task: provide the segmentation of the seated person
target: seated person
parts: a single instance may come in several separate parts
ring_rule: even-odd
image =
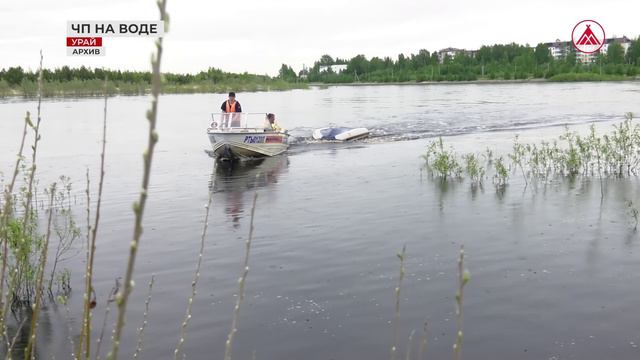
[[[265,124],[265,131],[274,131],[279,132],[277,131],[282,131],[282,129],[275,121],[275,115],[272,113],[270,113],[266,115]]]

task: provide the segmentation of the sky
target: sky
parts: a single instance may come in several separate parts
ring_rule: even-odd
[[[242,0],[236,1],[168,0],[167,8],[171,19],[170,30],[165,39],[165,49],[162,67],[165,72],[195,73],[213,67],[232,72],[245,72],[275,75],[283,62],[298,71],[303,65],[310,66],[324,54],[342,58],[350,58],[356,55],[396,57],[399,53],[410,54],[422,49],[433,51],[448,47],[476,49],[483,45],[513,42],[532,45],[557,39],[570,40],[573,27],[582,19],[593,19],[602,24],[608,37],[624,35],[635,38],[640,35],[640,22],[636,21],[640,10],[640,0],[566,0],[538,0],[534,1],[500,0],[392,0]],[[71,57],[66,54],[66,23],[70,20],[136,21],[159,19],[154,0],[0,0],[0,69],[18,65],[28,69],[37,69],[39,50],[43,50],[45,67],[84,66],[126,70],[148,70],[154,40],[147,38],[104,38],[105,57]]]

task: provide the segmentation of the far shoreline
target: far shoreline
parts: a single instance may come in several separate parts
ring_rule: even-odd
[[[474,80],[467,80],[453,81],[449,80],[437,81],[423,81],[419,82],[415,81],[395,82],[361,82],[339,83],[325,83],[313,82],[309,83],[309,87],[357,86],[369,86],[392,85],[429,85],[480,84],[484,85],[499,84],[519,84],[530,83],[534,84],[547,83],[609,83],[632,82],[640,82],[640,78],[635,78],[608,80],[569,80],[565,81],[544,79],[540,78],[536,78],[532,79],[516,79],[510,80],[498,79],[492,80],[488,79]]]
[[[571,80],[556,80],[539,78],[525,79],[513,79],[507,80],[503,79],[457,80],[430,81],[376,82],[324,83],[320,82],[298,83],[288,88],[273,88],[243,89],[243,86],[225,88],[218,91],[209,91],[195,87],[179,88],[168,86],[166,91],[161,91],[162,95],[214,94],[224,94],[228,91],[251,93],[256,92],[282,92],[296,90],[307,90],[315,88],[373,86],[414,86],[447,85],[493,85],[516,84],[541,84],[564,83],[640,83],[640,77],[633,78],[596,80],[581,79]],[[68,91],[56,91],[52,93],[45,93],[43,98],[55,99],[74,98],[99,98],[105,96],[100,90],[87,88],[85,92],[81,90]],[[0,101],[20,99],[28,100],[37,98],[36,94],[26,94],[16,89],[11,89],[9,93],[0,93]],[[149,87],[133,92],[113,90],[108,93],[107,97],[120,96],[146,96],[151,92]]]

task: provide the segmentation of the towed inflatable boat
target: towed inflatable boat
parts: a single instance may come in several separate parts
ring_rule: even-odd
[[[357,128],[335,127],[326,127],[324,128],[320,128],[313,131],[313,138],[316,140],[332,140],[347,141],[361,139],[369,136],[369,130],[365,128]]]

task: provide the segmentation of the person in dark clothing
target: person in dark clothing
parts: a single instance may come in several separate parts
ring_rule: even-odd
[[[241,113],[242,109],[240,103],[236,100],[236,96],[235,92],[230,92],[228,95],[228,100],[224,101],[221,106],[221,108],[222,112],[227,113]]]
[[[222,112],[226,114],[231,114],[231,123],[230,127],[237,127],[241,126],[241,121],[240,114],[238,114],[242,112],[241,104],[236,100],[236,96],[235,92],[230,92],[228,95],[228,100],[224,101],[221,106]],[[228,123],[229,115],[224,115],[223,117],[225,128]]]

